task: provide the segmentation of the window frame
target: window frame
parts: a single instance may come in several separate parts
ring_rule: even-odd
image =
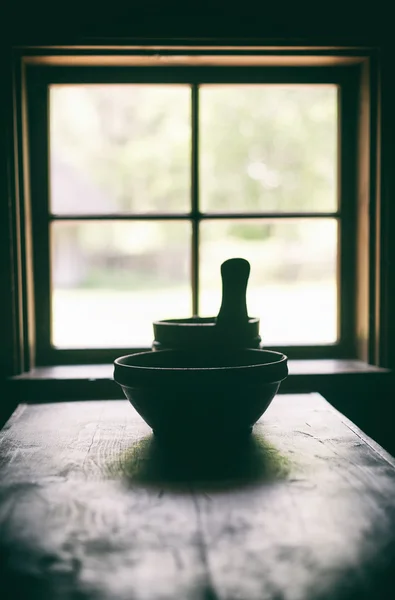
[[[111,82],[130,81],[130,70],[138,70],[140,77],[143,73],[143,67],[132,67],[52,66],[32,65],[30,60],[21,61],[19,73],[20,80],[16,90],[18,145],[22,152],[18,152],[20,208],[20,225],[26,236],[21,243],[22,280],[24,284],[21,306],[21,319],[25,337],[22,371],[39,365],[103,363],[111,362],[115,356],[140,349],[130,348],[71,350],[48,349],[48,344],[42,344],[43,321],[40,312],[45,305],[40,278],[37,294],[37,274],[33,269],[34,264],[43,264],[43,239],[36,220],[40,217],[40,203],[30,202],[36,195],[37,180],[48,181],[34,160],[42,150],[47,151],[48,140],[34,134],[34,127],[41,127],[47,116],[41,103],[41,115],[32,122],[31,115],[31,101],[34,97],[39,105],[37,90],[42,89],[50,82],[76,83],[77,68],[85,83],[88,70],[95,74],[92,82],[108,82],[109,72]],[[321,346],[281,347],[291,358],[366,358],[358,353],[356,323],[359,317],[355,312],[356,297],[358,290],[356,271],[357,253],[356,227],[358,186],[357,175],[359,123],[359,98],[362,58],[358,52],[358,60],[329,66],[281,66],[263,70],[259,67],[227,67],[225,72],[239,71],[241,82],[251,82],[251,72],[263,83],[292,83],[297,72],[297,83],[301,82],[301,75],[307,76],[306,83],[340,83],[348,92],[340,95],[341,108],[340,115],[347,124],[348,134],[342,138],[339,168],[343,174],[341,187],[339,191],[339,205],[344,216],[339,242],[340,269],[342,278],[339,288],[339,312],[342,316],[342,327],[339,344]],[[191,73],[198,74],[200,67],[175,67],[178,78],[186,76],[190,83]],[[168,67],[148,67],[152,83],[153,68],[157,72],[159,80],[168,83]],[[216,67],[204,67],[208,74],[206,82],[212,82]],[[270,78],[262,77],[264,71],[270,74]],[[341,252],[348,245],[349,252]],[[40,244],[31,242],[40,238]],[[27,252],[33,245],[33,253]],[[32,139],[35,144],[32,152]]]

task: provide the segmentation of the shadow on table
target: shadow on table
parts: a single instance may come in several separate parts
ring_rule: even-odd
[[[200,445],[190,445],[186,442],[178,444],[166,444],[151,435],[145,437],[120,454],[117,460],[108,465],[110,475],[123,478],[131,484],[140,484],[156,486],[162,489],[167,487],[184,489],[204,487],[205,490],[211,489],[236,488],[260,482],[279,480],[287,478],[291,468],[291,461],[260,435],[253,434],[240,442],[220,438],[209,443],[203,439]]]

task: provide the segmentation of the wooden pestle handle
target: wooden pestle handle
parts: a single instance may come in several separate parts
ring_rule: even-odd
[[[247,324],[248,320],[248,315],[246,301],[246,292],[250,271],[250,265],[247,260],[240,258],[233,258],[224,262],[221,266],[222,288],[222,303],[217,318],[217,324],[237,328],[241,327]]]

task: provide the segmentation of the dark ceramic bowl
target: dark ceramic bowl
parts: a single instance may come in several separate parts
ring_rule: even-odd
[[[216,435],[243,435],[251,431],[252,427],[268,407],[288,373],[286,356],[278,352],[251,349],[223,353],[204,351],[189,352],[172,350],[147,352],[120,357],[114,361],[114,379],[122,388],[126,396],[142,417],[158,436],[163,438],[198,437],[204,442],[205,436]]]

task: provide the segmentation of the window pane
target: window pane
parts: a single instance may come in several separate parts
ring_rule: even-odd
[[[51,231],[52,259],[52,341],[55,346],[64,348],[150,346],[153,340],[152,322],[157,319],[175,316],[191,316],[190,267],[190,245],[191,227],[189,222],[154,221],[144,222],[64,222],[53,222]]]
[[[205,85],[200,87],[200,138],[201,142],[200,173],[201,206],[203,210],[219,212],[334,211],[337,206],[337,87],[333,85]]]
[[[50,90],[50,145],[51,211],[59,214],[133,212],[165,212],[190,210],[190,86],[150,85],[107,85],[51,85]]]
[[[204,221],[201,225],[201,277],[200,304],[202,316],[217,315],[221,301],[221,287],[220,266],[223,261],[232,257],[244,257],[252,264],[247,293],[247,305],[250,316],[261,318],[260,330],[264,345],[297,345],[334,343],[337,338],[337,287],[336,283],[337,243],[337,223],[335,219],[263,220],[258,221],[244,220]]]

